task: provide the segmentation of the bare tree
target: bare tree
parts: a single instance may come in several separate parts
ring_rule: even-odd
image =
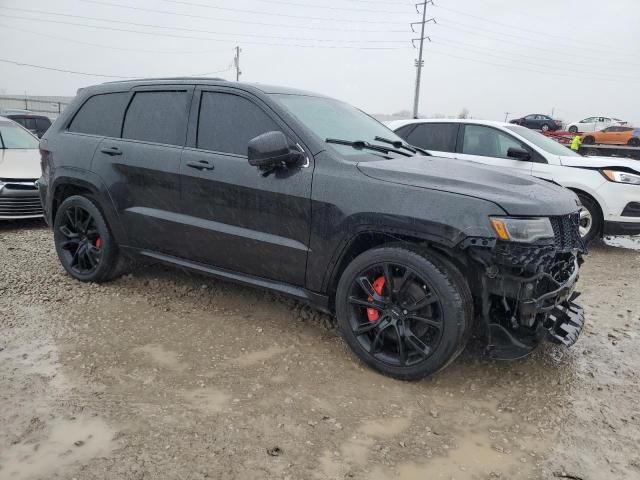
[[[470,117],[470,113],[468,109],[465,106],[459,113],[457,118],[462,119],[466,119]]]

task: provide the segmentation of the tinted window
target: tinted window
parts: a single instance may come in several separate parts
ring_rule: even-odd
[[[454,152],[455,148],[458,129],[458,124],[446,123],[426,123],[418,125],[408,136],[406,140],[410,144],[429,150],[448,152]]]
[[[231,153],[246,156],[248,143],[253,138],[268,131],[281,130],[276,123],[257,106],[250,101],[237,95],[221,93],[203,92],[201,100],[197,138],[197,148],[220,152]]]
[[[127,110],[124,122],[122,137],[129,139],[183,146],[185,139],[190,96],[184,91],[148,91],[146,92],[139,92],[135,94]]]
[[[37,120],[36,118],[36,128],[40,131],[46,131],[51,125],[51,124],[50,120],[42,118],[43,119],[38,118]]]
[[[395,130],[395,133],[406,140],[407,137],[410,132],[414,129],[416,125],[414,124],[410,124],[401,127]]]
[[[122,92],[96,95],[87,100],[76,114],[68,128],[69,131],[74,132],[92,134],[111,137],[119,137],[122,123],[122,119],[129,93]]]
[[[498,158],[509,158],[507,152],[509,148],[523,148],[522,144],[509,135],[493,128],[479,125],[466,125],[465,128],[462,153],[467,154],[484,156]]]

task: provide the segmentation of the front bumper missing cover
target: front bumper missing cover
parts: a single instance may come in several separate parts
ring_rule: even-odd
[[[548,336],[551,341],[563,344],[568,347],[572,346],[577,340],[583,328],[585,320],[583,308],[572,301],[580,294],[574,293],[571,298],[551,311],[549,315],[548,320],[551,324],[548,329]]]

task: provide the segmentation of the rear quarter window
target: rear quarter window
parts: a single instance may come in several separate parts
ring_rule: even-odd
[[[185,142],[189,105],[191,97],[187,91],[143,91],[135,94],[126,112],[122,134],[122,138],[172,145],[183,146]]]
[[[111,137],[120,137],[120,133],[123,115],[129,95],[126,91],[115,93],[99,94],[89,98],[80,108],[69,125],[68,131],[72,132],[90,134]]]

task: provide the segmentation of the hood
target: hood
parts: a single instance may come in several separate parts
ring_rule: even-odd
[[[40,159],[39,151],[36,149],[0,149],[0,179],[35,179],[39,178],[41,174]]]
[[[496,168],[468,161],[437,157],[413,157],[390,160],[363,162],[358,164],[358,169],[367,176],[384,181],[433,190],[444,191],[489,201],[501,207],[507,214],[517,216],[540,216],[563,215],[579,210],[576,194],[555,184],[526,175],[519,175],[503,172]]]
[[[570,167],[596,168],[617,167],[623,167],[634,171],[640,174],[640,163],[636,160],[615,157],[597,156],[586,156],[582,157],[578,156],[560,156],[559,158],[562,165]]]

